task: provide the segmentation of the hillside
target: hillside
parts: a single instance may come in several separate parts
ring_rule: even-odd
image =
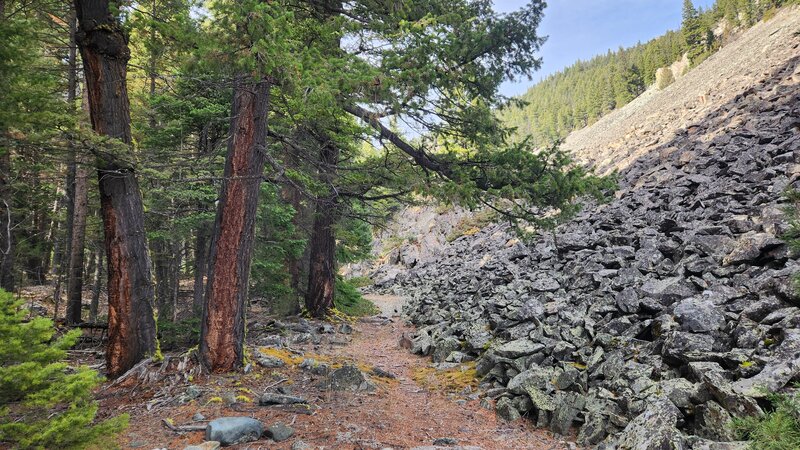
[[[475,358],[484,394],[493,400],[498,415],[510,421],[523,416],[562,435],[577,427],[578,444],[603,448],[744,449],[730,429],[731,419],[758,416],[768,404],[765,393],[782,391],[800,379],[800,301],[791,286],[800,264],[781,239],[787,228],[785,189],[800,187],[800,9],[790,7],[766,23],[758,24],[664,91],[645,96],[567,139],[567,147],[603,171],[619,169],[620,189],[611,203],[587,208],[571,222],[525,246],[502,224],[492,224],[454,240],[436,255],[428,255],[408,266],[384,265],[373,272],[382,282],[375,289],[407,297],[406,315],[419,329],[412,342],[412,351],[431,356],[441,367]],[[399,255],[415,241],[397,247]],[[413,222],[412,211],[400,219]]]
[[[689,70],[736,38],[742,32],[757,23],[763,17],[772,17],[777,6],[792,3],[786,0],[717,0],[710,9],[698,11],[685,2],[681,29],[668,32],[647,42],[598,55],[587,61],[580,61],[540,81],[517,99],[526,103],[522,106],[512,105],[501,110],[499,115],[506,124],[516,128],[516,139],[529,138],[537,145],[547,146],[566,137],[572,131],[584,129],[605,116],[618,110],[642,95],[648,96],[662,87],[656,85],[658,70],[670,69],[673,78],[680,78]]]
[[[696,132],[696,124],[712,118],[721,118],[730,114],[730,103],[749,89],[762,89],[776,70],[788,60],[798,54],[797,40],[798,24],[795,9],[790,9],[768,21],[759,23],[742,36],[727,45],[691,71],[687,76],[680,78],[662,91],[650,90],[626,106],[607,115],[592,126],[570,133],[562,148],[575,154],[582,160],[593,164],[602,172],[626,167],[639,156],[653,151],[676,134]],[[748,126],[734,121],[728,127]]]

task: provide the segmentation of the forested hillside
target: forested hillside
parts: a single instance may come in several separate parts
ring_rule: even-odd
[[[656,83],[658,69],[667,68],[687,54],[688,64],[676,67],[681,73],[665,75],[661,88],[714,52],[734,34],[773,14],[776,8],[795,0],[718,0],[708,11],[698,10],[688,0],[683,3],[683,20],[681,29],[669,32],[650,41],[597,56],[588,61],[578,61],[573,65],[548,77],[531,88],[518,99],[524,102],[524,106],[513,106],[502,110],[499,114],[505,123],[517,129],[516,134],[518,140],[529,136],[536,145],[547,146],[565,137],[572,131],[590,125],[606,114],[625,105]]]

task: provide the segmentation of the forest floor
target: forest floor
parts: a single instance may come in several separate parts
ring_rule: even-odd
[[[130,414],[130,427],[118,438],[122,448],[161,449],[180,449],[204,441],[203,431],[179,431],[187,426],[201,427],[210,420],[231,416],[246,416],[258,419],[267,427],[279,422],[293,428],[294,436],[278,444],[267,438],[228,448],[257,449],[322,448],[326,449],[443,448],[456,445],[462,448],[557,450],[575,446],[543,430],[538,430],[527,420],[505,423],[498,419],[487,401],[482,405],[475,389],[474,364],[443,371],[432,367],[429,359],[414,355],[400,345],[404,336],[413,329],[395,315],[401,305],[401,298],[389,296],[371,296],[371,300],[383,311],[383,315],[335,325],[321,332],[323,324],[300,320],[301,325],[315,327],[313,333],[294,333],[298,326],[259,317],[259,310],[249,314],[248,343],[253,352],[263,351],[287,362],[282,368],[267,368],[254,364],[247,372],[223,375],[203,375],[190,356],[166,354],[165,361],[149,363],[120,382],[103,384],[97,393],[102,417],[125,413]],[[311,359],[332,369],[346,365],[356,365],[375,387],[374,392],[325,390],[326,375],[299,366],[304,359]],[[308,405],[278,406],[259,406],[258,399],[265,392],[290,394],[306,398]],[[103,354],[85,350],[77,353],[83,363],[99,365]],[[281,339],[281,344],[273,345],[274,339]]]

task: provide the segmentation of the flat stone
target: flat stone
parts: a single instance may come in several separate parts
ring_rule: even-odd
[[[217,441],[206,441],[202,443],[197,445],[191,445],[184,448],[184,450],[217,450],[221,448],[221,443]]]
[[[307,403],[307,400],[301,397],[295,396],[276,393],[264,393],[259,399],[259,405],[265,406],[274,405],[304,404]]]
[[[224,417],[213,420],[209,423],[206,429],[205,438],[208,441],[218,441],[221,445],[225,446],[258,440],[264,432],[264,425],[259,421],[249,417]]]
[[[522,339],[505,343],[495,348],[495,353],[499,356],[513,359],[530,355],[539,351],[543,350],[545,346],[542,344],[533,342],[527,339]]]

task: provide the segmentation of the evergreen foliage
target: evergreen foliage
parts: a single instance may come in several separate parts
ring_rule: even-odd
[[[58,449],[79,449],[101,444],[105,448],[113,445],[113,437],[126,426],[128,419],[125,415],[99,422],[95,420],[98,407],[92,396],[92,389],[100,383],[101,379],[96,372],[85,367],[72,368],[62,361],[66,358],[66,350],[74,345],[82,332],[75,330],[57,339],[53,339],[54,331],[53,322],[44,318],[35,318],[28,320],[28,312],[10,293],[0,290],[0,396],[0,442],[5,442],[19,448]]]
[[[773,394],[768,397],[772,405],[772,410],[760,417],[751,417],[740,419],[735,419],[733,426],[740,439],[749,441],[749,448],[753,450],[794,450],[800,448],[800,403],[796,395],[788,394]]]

